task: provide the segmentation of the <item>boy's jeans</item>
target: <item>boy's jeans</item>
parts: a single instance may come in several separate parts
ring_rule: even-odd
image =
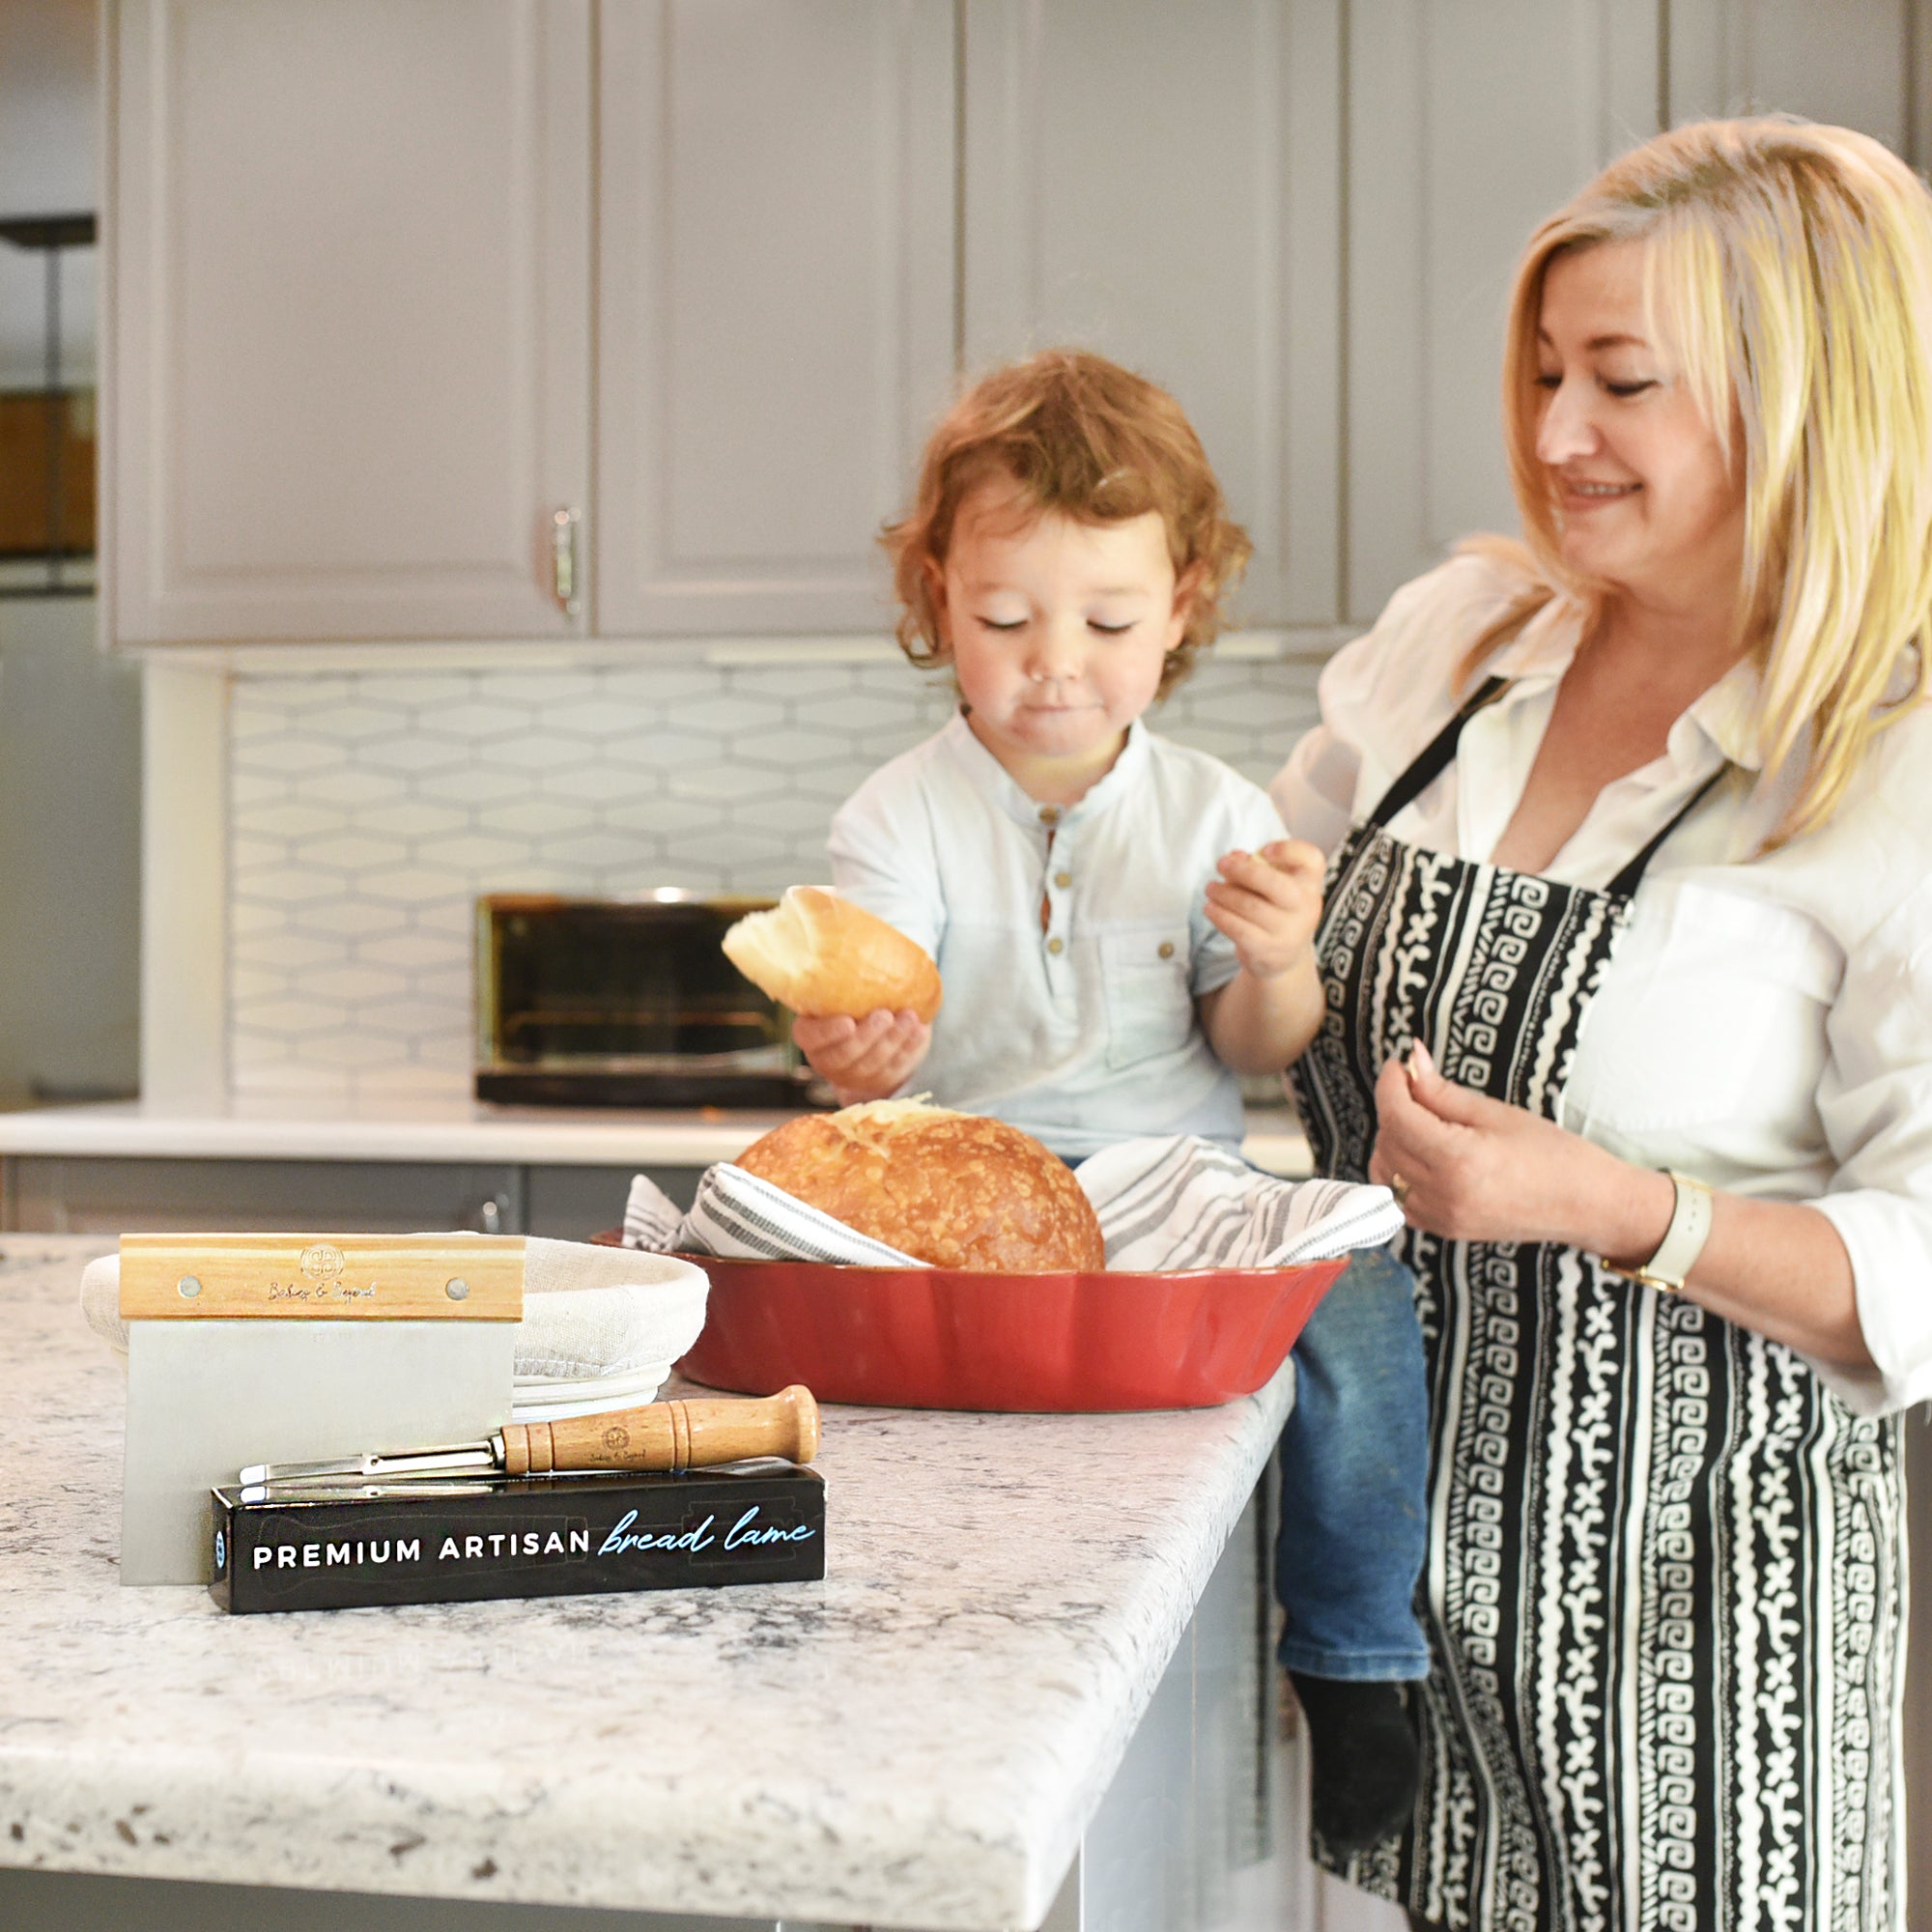
[[[1275,1588],[1288,1618],[1278,1654],[1288,1669],[1327,1679],[1417,1681],[1428,1675],[1430,1655],[1412,1605],[1426,1548],[1428,1442],[1425,1368],[1410,1272],[1390,1252],[1359,1252],[1318,1307],[1293,1351],[1297,1373],[1295,1403],[1281,1438],[1281,1519],[1275,1555]]]

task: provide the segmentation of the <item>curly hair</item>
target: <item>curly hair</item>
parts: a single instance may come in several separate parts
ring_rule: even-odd
[[[1177,579],[1190,598],[1183,635],[1163,665],[1157,700],[1184,679],[1221,628],[1222,600],[1253,553],[1247,533],[1228,517],[1222,492],[1198,437],[1178,402],[1159,386],[1094,353],[1054,348],[997,369],[968,386],[933,430],[922,457],[913,507],[883,528],[880,539],[892,559],[900,612],[895,635],[910,661],[923,668],[950,662],[933,597],[931,571],[943,569],[960,507],[976,488],[1001,484],[1015,493],[1023,515],[1055,513],[1090,524],[1115,523],[1154,511],[1161,516]]]

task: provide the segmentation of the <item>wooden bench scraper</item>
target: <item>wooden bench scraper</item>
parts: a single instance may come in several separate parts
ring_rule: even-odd
[[[124,1236],[120,1245],[119,1307],[129,1333],[121,1558],[123,1584],[207,1583],[211,1574],[211,1489],[248,1463],[325,1458],[489,1436],[508,1422],[517,1324],[523,1314],[525,1242],[521,1236],[464,1236],[156,1234]]]

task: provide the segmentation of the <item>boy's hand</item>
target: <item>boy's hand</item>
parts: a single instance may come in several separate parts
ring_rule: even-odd
[[[902,1086],[923,1060],[930,1043],[930,1027],[913,1011],[879,1009],[856,1020],[848,1016],[796,1017],[792,1037],[810,1065],[832,1087],[841,1106],[887,1097]]]
[[[1305,840],[1283,838],[1261,848],[1258,853],[1231,852],[1216,862],[1220,877],[1207,886],[1207,916],[1211,923],[1234,942],[1241,966],[1257,980],[1276,980],[1301,963],[1309,949],[1321,912],[1321,886],[1326,862],[1320,848]]]

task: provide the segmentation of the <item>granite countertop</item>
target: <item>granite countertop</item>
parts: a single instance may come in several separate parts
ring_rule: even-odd
[[[200,1589],[122,1589],[116,1577],[122,1396],[115,1361],[83,1325],[74,1301],[82,1262],[111,1243],[71,1236],[0,1237],[0,1324],[7,1335],[14,1443],[32,1445],[0,1499],[0,1568],[8,1578],[9,1640],[0,1650],[0,1863],[81,1871],[561,1904],[960,1928],[1035,1925],[1045,1911],[1267,1456],[1290,1402],[1290,1368],[1254,1398],[1214,1409],[1114,1416],[1022,1416],[830,1408],[820,1464],[828,1484],[828,1575],[825,1582],[231,1619]]]
[[[701,1166],[732,1158],[789,1114],[715,1109],[642,1111],[500,1106],[477,1102],[463,1088],[395,1099],[354,1099],[309,1094],[249,1094],[197,1109],[122,1102],[0,1111],[0,1154],[400,1162],[473,1161],[562,1165]],[[1299,1179],[1311,1171],[1307,1142],[1291,1108],[1249,1108],[1246,1156],[1269,1172]]]

